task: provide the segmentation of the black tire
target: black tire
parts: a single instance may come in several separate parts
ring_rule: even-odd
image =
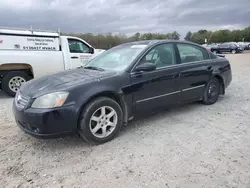
[[[220,81],[216,78],[215,77],[211,79],[207,84],[205,88],[204,95],[202,100],[203,104],[207,105],[211,105],[217,102],[218,98],[220,94],[220,89],[221,85]]]
[[[217,54],[218,54],[218,51],[217,50],[213,50],[212,53]]]
[[[232,55],[233,54],[236,54],[237,52],[237,51],[233,49],[234,50],[231,50]]]
[[[119,132],[123,124],[123,112],[119,104],[115,101],[109,98],[105,97],[100,97],[93,100],[89,103],[87,105],[83,110],[80,115],[80,119],[78,127],[80,136],[88,142],[90,143],[97,144],[101,144],[109,141],[113,139]],[[100,138],[92,134],[90,127],[90,120],[92,116],[99,108],[104,107],[102,106],[110,107],[114,109],[117,114],[117,123],[112,133],[111,134],[104,138]],[[102,127],[101,129],[97,129],[102,131]]]
[[[2,82],[2,88],[5,93],[12,97],[14,97],[16,93],[16,92],[13,91],[9,86],[9,82],[10,82],[12,78],[17,77],[23,78],[26,82],[29,80],[29,77],[25,72],[21,71],[12,71],[8,73],[3,77]]]

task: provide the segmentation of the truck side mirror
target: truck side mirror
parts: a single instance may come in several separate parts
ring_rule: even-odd
[[[89,52],[89,53],[94,54],[94,48],[90,47]]]

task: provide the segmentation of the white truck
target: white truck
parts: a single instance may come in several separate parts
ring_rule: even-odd
[[[0,89],[9,95],[14,96],[22,84],[33,78],[37,78],[58,72],[77,68],[83,66],[91,59],[106,50],[95,49],[85,41],[79,38],[70,36],[61,36],[59,32],[42,31],[30,29],[0,29]]]

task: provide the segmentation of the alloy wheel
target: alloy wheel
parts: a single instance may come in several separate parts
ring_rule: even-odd
[[[233,49],[231,53],[234,54],[237,52],[234,50]]]
[[[109,136],[115,129],[117,125],[118,121],[118,117],[117,113],[112,107],[108,106],[103,106],[99,108],[92,114],[92,115],[90,119],[89,125],[91,133],[96,137],[99,138],[105,138]]]

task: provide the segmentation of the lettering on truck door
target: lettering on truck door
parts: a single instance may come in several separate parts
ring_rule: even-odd
[[[69,38],[68,40],[70,56],[70,60],[71,68],[75,68],[80,67],[86,64],[88,60],[90,60],[92,56],[92,54],[90,52],[90,47],[81,41],[76,39],[71,39]]]

